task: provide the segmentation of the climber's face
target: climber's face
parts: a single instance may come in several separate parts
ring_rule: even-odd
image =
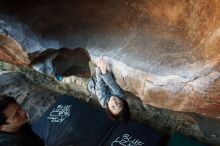
[[[108,103],[108,107],[112,114],[116,115],[120,113],[123,109],[124,106],[122,101],[121,101],[119,97],[113,96],[111,96]]]

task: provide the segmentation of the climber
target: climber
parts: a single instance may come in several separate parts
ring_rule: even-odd
[[[32,132],[31,127],[28,123],[28,118],[27,114],[16,101],[13,97],[8,96],[4,95],[0,95],[0,146],[43,146],[44,142],[35,134]]]
[[[112,73],[107,71],[107,58],[102,56],[98,59],[97,64],[96,71],[96,75],[90,78],[88,85],[88,90],[93,93],[97,95],[99,102],[103,108],[105,108],[107,112],[111,119],[115,120],[116,119],[120,119],[124,121],[127,121],[130,117],[129,107],[127,102],[126,99],[127,98],[124,94],[122,90],[117,84],[113,77]]]

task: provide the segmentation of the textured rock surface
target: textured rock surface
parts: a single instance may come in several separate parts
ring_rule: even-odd
[[[1,60],[12,63],[12,64],[19,65],[27,66],[30,62],[28,58],[28,55],[26,51],[25,53],[21,46],[17,41],[10,37],[2,34],[0,34],[0,60]]]
[[[216,0],[210,1],[187,1],[183,0],[176,2],[171,0],[163,1],[127,1],[127,0],[106,2],[104,1],[96,1],[92,2],[84,1],[74,1],[67,0],[62,3],[48,0],[46,1],[34,1],[26,3],[22,1],[11,3],[1,3],[1,30],[16,38],[28,52],[46,49],[48,47],[55,47],[56,48],[65,46],[70,48],[81,47],[87,48],[93,58],[101,55],[105,55],[112,59],[111,64],[117,79],[121,86],[126,90],[133,93],[142,99],[146,103],[158,107],[171,109],[176,111],[193,112],[216,118],[220,118],[219,85],[219,55],[220,51],[219,46],[220,31],[219,25],[220,21],[219,10],[220,2]]]
[[[112,70],[116,76],[118,82],[122,87],[122,88],[135,94],[142,99],[144,103],[152,105],[156,107],[165,108],[171,109],[176,111],[193,112],[216,118],[220,118],[220,105],[219,100],[220,80],[219,78],[220,74],[218,70],[219,64],[212,63],[204,65],[204,70],[198,73],[201,76],[191,79],[186,77],[182,77],[177,75],[157,76],[157,75],[148,74],[144,72],[136,70],[114,60],[110,60],[112,66]]]
[[[175,111],[199,113],[200,115],[178,113],[164,110],[164,116],[162,111],[155,109],[160,114],[155,114],[159,120],[165,118],[163,125],[167,125],[188,134],[218,145],[220,140],[219,135],[220,102],[219,98],[220,88],[220,48],[220,4],[219,0],[204,1],[202,0],[194,1],[182,0],[178,1],[170,0],[159,1],[151,0],[137,0],[103,1],[95,0],[90,2],[85,0],[79,1],[66,0],[61,3],[57,0],[41,0],[28,2],[22,0],[14,2],[0,2],[0,31],[11,36],[16,39],[27,52],[42,51],[48,48],[57,48],[64,47],[73,48],[80,47],[87,48],[90,53],[91,57],[95,60],[97,56],[104,55],[108,56],[110,65],[109,69],[113,71],[118,82],[123,89],[134,94],[144,102],[143,108],[148,109],[139,115],[143,115],[148,111],[154,112],[149,105]],[[151,114],[146,114],[146,117],[155,118]],[[201,115],[214,118],[215,119],[206,118]],[[173,124],[174,120],[177,124]]]

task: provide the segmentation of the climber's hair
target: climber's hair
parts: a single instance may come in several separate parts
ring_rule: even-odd
[[[128,104],[126,100],[122,98],[119,97],[119,98],[122,102],[123,104],[123,108],[121,112],[120,112],[116,115],[111,112],[109,108],[108,104],[107,104],[105,109],[110,119],[115,120],[119,119],[120,120],[123,122],[127,122],[130,118],[130,112]]]
[[[5,95],[0,95],[0,126],[3,126],[1,125],[7,124],[7,118],[4,113],[3,113],[5,109],[9,106],[9,104],[13,103],[17,103],[15,99],[13,97]]]

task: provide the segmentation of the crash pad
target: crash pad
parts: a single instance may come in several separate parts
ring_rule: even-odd
[[[199,142],[195,139],[182,134],[178,132],[174,132],[171,137],[169,141],[168,146],[208,146]]]
[[[114,121],[110,120],[105,112],[102,108],[98,108],[82,102],[79,100],[71,96],[63,95],[40,117],[40,119],[35,122],[32,127],[33,131],[43,139],[46,145],[53,146],[124,146],[125,144],[131,146],[160,146],[164,138],[162,134],[146,126],[141,124],[136,121],[131,120],[125,123],[119,120]]]

